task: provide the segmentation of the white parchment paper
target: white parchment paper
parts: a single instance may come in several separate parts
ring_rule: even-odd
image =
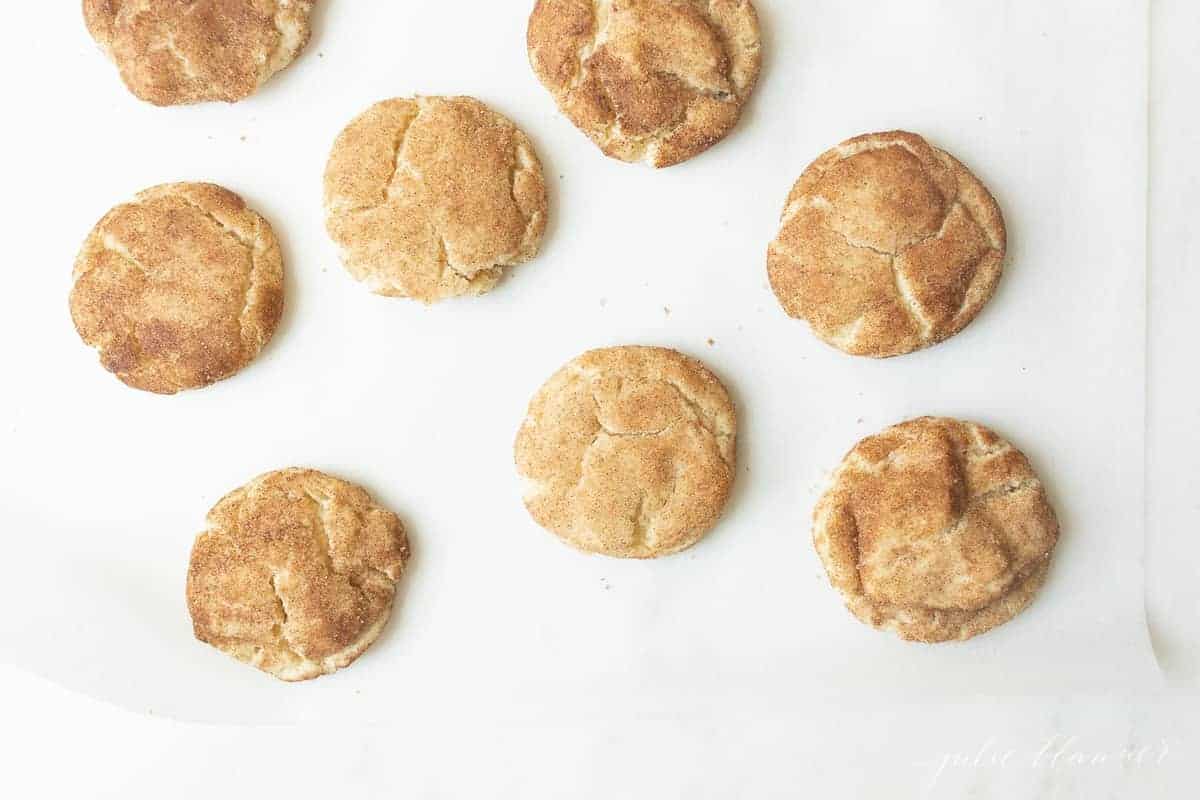
[[[1157,683],[1143,615],[1143,430],[1146,137],[1146,6],[1145,2],[758,1],[767,46],[763,80],[743,122],[728,140],[695,161],[660,173],[607,160],[559,114],[527,66],[523,28],[532,3],[323,1],[310,50],[257,97],[238,105],[156,109],[133,100],[85,33],[77,3],[36,4],[1,58],[12,107],[24,112],[7,126],[6,279],[0,318],[6,370],[0,400],[0,489],[8,568],[0,587],[0,657],[74,688],[138,710],[202,721],[266,723],[313,719],[555,722],[703,712],[710,719],[787,708],[799,714],[815,697],[1106,690]],[[827,583],[809,541],[809,515],[824,476],[861,436],[921,413],[960,416],[989,425],[1024,449],[1044,479],[1064,529],[1050,579],[1033,606],[1011,623],[969,643],[916,647],[857,623]],[[965,162],[991,187],[1007,217],[1011,252],[997,297],[962,335],[924,352],[878,363],[833,352],[780,310],[765,281],[765,251],[791,183],[817,154],[850,135],[899,127],[918,131]],[[662,343],[704,358],[731,388],[740,409],[739,480],[727,518],[694,550],[656,563],[626,563],[578,554],[532,524],[522,506],[510,446],[531,394],[562,363],[585,349],[619,343]],[[543,254],[488,296],[430,307],[372,296],[344,273],[322,227],[320,178],[330,143],[345,122],[376,99],[411,94],[472,94],[514,118],[533,138],[552,184],[552,221]],[[282,685],[194,641],[182,594],[189,549],[211,504],[263,470],[308,465],[360,482],[407,521],[416,554],[385,636],[349,670],[305,685]],[[74,333],[66,306],[72,260],[87,231],[109,207],[152,183],[209,179],[237,191],[274,223],[288,259],[288,311],[274,342],[247,371],[210,389],[165,399],[130,390],[105,373]]]

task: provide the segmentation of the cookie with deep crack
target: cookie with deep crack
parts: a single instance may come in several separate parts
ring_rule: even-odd
[[[410,553],[405,531],[396,515],[376,504],[363,488],[317,471],[291,468],[262,475],[224,497],[208,514],[206,528],[195,540],[188,568],[186,598],[196,638],[237,659],[286,681],[308,680],[348,666],[378,638],[390,615],[396,587]]]
[[[296,58],[310,39],[310,16],[315,0],[83,0],[83,12],[88,31],[117,66],[128,89],[140,99],[162,106],[211,101],[235,102],[247,97]]]
[[[1000,278],[1006,247],[1006,230],[999,207],[984,185],[954,157],[930,145],[919,135],[896,131],[864,135],[848,140],[822,155],[805,170],[788,198],[778,235],[768,249],[768,274],[775,295],[789,316],[806,320],[818,337],[847,354],[886,357],[908,353],[947,339],[972,321],[991,297]]]
[[[666,348],[625,346],[589,351],[570,362],[549,379],[533,398],[514,445],[517,470],[526,483],[525,504],[535,521],[580,550],[625,558],[655,558],[692,547],[716,523],[726,504],[735,477],[735,409],[722,383],[699,361]]]
[[[429,304],[452,296],[484,294],[496,285],[509,267],[531,260],[539,249],[547,218],[546,188],[541,164],[528,137],[507,118],[469,97],[419,97],[380,101],[351,122],[335,141],[325,172],[324,197],[327,230],[340,249],[344,265],[353,276],[381,295],[414,298]]]
[[[77,330],[84,342],[98,351],[101,364],[130,387],[165,394],[206,386],[236,373],[252,361],[275,332],[283,310],[283,264],[279,244],[269,224],[232,191],[207,183],[175,183],[149,188],[106,214],[89,234],[75,262],[69,308]]]
[[[761,43],[757,15],[750,0],[538,0],[527,26],[527,48],[534,73],[556,99],[559,109],[608,155],[621,160],[665,168],[696,156],[724,138],[736,124],[756,84],[761,69]]]
[[[953,419],[925,417],[902,423],[860,441],[843,460],[814,511],[813,541],[832,584],[843,596],[849,609],[863,622],[913,641],[932,642],[967,639],[1007,622],[1025,608],[1044,582],[1060,529],[1040,480],[1021,451],[983,426]]]

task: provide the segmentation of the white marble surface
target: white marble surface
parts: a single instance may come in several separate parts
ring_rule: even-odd
[[[0,667],[6,741],[0,785],[21,788],[18,797],[177,798],[320,796],[454,798],[710,798],[716,800],[814,797],[992,799],[1193,798],[1200,708],[1193,694],[1007,698],[967,697],[955,700],[877,703],[815,701],[802,715],[710,719],[702,713],[671,719],[640,716],[598,726],[583,718],[569,727],[532,730],[480,721],[468,725],[408,724],[401,709],[394,724],[269,727],[196,726],[138,716],[74,694],[22,672]],[[463,719],[457,708],[448,717]]]
[[[1200,35],[1200,3],[1172,0],[1154,3],[1150,133],[1149,278],[1147,475],[1147,613],[1157,657],[1171,685],[1195,688],[1200,684],[1200,564],[1197,534],[1200,530],[1200,472],[1197,462],[1200,445],[1200,375],[1197,347],[1200,336],[1196,307],[1200,291],[1200,233],[1196,224],[1200,205],[1200,103],[1200,59],[1197,55],[1197,40]]]
[[[831,696],[810,688],[805,708],[712,717],[701,709],[679,718],[639,714],[548,728],[471,717],[470,709],[447,709],[446,724],[424,718],[418,728],[399,710],[389,724],[258,728],[189,725],[132,713],[71,692],[6,664],[0,666],[0,750],[4,767],[0,783],[20,796],[151,797],[161,795],[210,798],[216,795],[352,793],[375,797],[782,797],[1179,798],[1193,796],[1200,730],[1200,697],[1195,693],[1200,625],[1196,532],[1200,526],[1194,452],[1199,444],[1194,363],[1197,240],[1191,228],[1200,208],[1195,107],[1200,10],[1194,2],[1156,2],[1152,27],[1150,246],[1150,330],[1147,491],[1147,611],[1159,661],[1176,690],[992,697],[975,695],[941,698]]]

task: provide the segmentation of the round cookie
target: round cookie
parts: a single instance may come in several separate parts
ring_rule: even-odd
[[[1060,529],[1041,483],[1023,454],[985,427],[952,419],[927,417],[904,422],[859,442],[840,464],[814,512],[813,542],[833,586],[842,594],[849,609],[863,622],[913,641],[932,642],[967,639],[1006,622],[1025,608],[1044,581]]]
[[[133,201],[113,208],[91,231],[75,262],[69,308],[82,341],[98,350],[102,365],[131,387],[163,394],[205,386],[235,374],[255,358],[277,328],[283,309],[283,266],[280,248],[270,225],[232,192],[212,184],[180,183],[156,186],[139,193]]]
[[[717,521],[728,499],[734,478],[736,421],[733,404],[721,382],[699,361],[665,348],[626,346],[590,351],[568,363],[545,383],[532,400],[515,442],[515,464],[526,483],[525,506],[537,522],[580,550],[625,558],[653,558],[681,551],[695,544]]]
[[[410,553],[405,532],[397,516],[374,503],[362,488],[314,470],[287,469],[265,474],[225,496],[207,515],[207,528],[195,539],[188,570],[186,596],[196,638],[239,660],[289,682],[312,679],[349,665],[375,641],[389,618],[398,581]]]
[[[788,315],[807,320],[818,337],[833,346],[853,355],[887,357],[908,353],[944,340],[963,329],[991,298],[1001,274],[1006,245],[1006,231],[999,207],[987,190],[961,163],[915,134],[898,131],[863,135],[844,142],[813,161],[796,183],[788,199],[778,236],[768,249],[768,273],[773,290]]]
[[[310,16],[315,0],[83,0],[83,12],[88,31],[117,65],[124,83],[136,96],[155,105],[164,106],[209,101],[235,102],[253,94],[264,82],[289,65],[306,45],[310,36]]]
[[[469,97],[419,97],[380,101],[350,123],[335,141],[325,172],[324,193],[327,231],[340,248],[343,262],[350,273],[380,295],[415,298],[429,304],[452,296],[485,294],[499,282],[506,268],[533,259],[540,245],[547,220],[546,189],[541,165],[527,136],[508,119]]]
[[[761,66],[761,43],[756,12],[750,0],[539,0],[528,23],[527,46],[534,73],[554,96],[560,110],[610,157],[665,168],[694,157],[724,138],[737,122],[756,84]]]

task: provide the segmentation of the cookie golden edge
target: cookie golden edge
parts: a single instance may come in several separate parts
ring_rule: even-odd
[[[712,5],[722,5],[739,30],[733,32],[739,50],[729,67],[729,76],[735,87],[736,104],[716,103],[700,92],[686,106],[682,118],[665,134],[624,135],[619,120],[611,122],[595,118],[595,108],[578,108],[570,101],[573,93],[584,90],[588,96],[602,94],[596,86],[585,86],[585,63],[597,48],[596,42],[603,32],[596,29],[597,10],[611,0],[538,0],[527,22],[526,45],[528,58],[534,74],[553,97],[560,112],[607,156],[628,163],[641,163],[657,169],[678,165],[702,154],[728,137],[740,122],[760,78],[762,66],[762,42],[759,17],[751,0],[720,0]],[[574,47],[574,64],[568,74],[570,42],[581,37],[588,39]],[[590,105],[611,107],[609,101],[593,96]],[[579,12],[582,5],[589,6],[587,20]],[[729,42],[724,42],[728,59]]]
[[[953,155],[935,146],[919,134],[899,129],[862,134],[847,139],[823,153],[807,167],[792,187],[780,216],[779,230],[767,249],[767,271],[769,284],[781,307],[790,317],[807,322],[813,334],[827,345],[849,355],[879,359],[886,359],[911,354],[944,342],[961,332],[976,319],[995,294],[1003,274],[1008,252],[1008,239],[1006,223],[998,202],[980,178]],[[829,168],[848,156],[845,151],[868,144],[898,145],[912,152],[927,151],[955,176],[959,195],[957,201],[971,208],[972,218],[993,246],[967,291],[968,295],[954,322],[928,339],[900,340],[892,345],[856,345],[828,335],[796,308],[792,273],[796,267],[795,257],[782,247],[781,239],[796,203],[806,196]]]
[[[644,345],[619,345],[586,351],[567,362],[542,384],[532,398],[514,443],[514,459],[523,487],[523,502],[533,521],[578,552],[620,559],[647,560],[675,555],[697,545],[716,527],[727,510],[736,480],[737,468],[737,415],[736,408],[723,382],[705,363],[676,349]],[[547,427],[553,428],[557,420],[544,418],[543,406],[566,388],[567,383],[591,362],[624,357],[650,358],[667,365],[663,371],[676,370],[667,378],[688,376],[695,394],[685,400],[699,416],[701,410],[713,417],[714,432],[709,430],[724,466],[723,484],[702,520],[670,546],[630,547],[603,543],[607,534],[578,530],[575,519],[568,527],[556,523],[536,501],[548,492],[544,483],[528,473],[528,460],[524,452]],[[617,372],[610,363],[598,365],[599,372]],[[709,395],[704,404],[696,400],[701,393]]]
[[[260,66],[252,86],[222,87],[210,82],[208,86],[180,86],[181,81],[169,74],[173,71],[152,63],[156,52],[172,52],[174,64],[188,79],[195,80],[195,68],[174,42],[163,48],[152,48],[150,53],[121,54],[117,52],[114,42],[121,3],[129,0],[82,0],[82,13],[86,29],[103,53],[117,68],[123,84],[138,99],[159,107],[186,105],[210,102],[236,103],[252,96],[274,77],[291,65],[303,53],[311,38],[311,14],[317,0],[285,0],[278,2],[271,22],[279,38],[278,46],[256,59]],[[154,0],[146,0],[140,10],[149,10]],[[200,47],[208,43],[206,39],[200,38]]]
[[[222,497],[209,512],[206,529],[197,535],[190,557],[185,589],[185,596],[195,639],[232,658],[287,683],[304,682],[332,674],[351,665],[375,643],[391,619],[398,584],[406,572],[411,550],[405,526],[395,514],[381,505],[362,487],[333,475],[305,467],[291,467],[263,473]],[[383,573],[392,584],[386,603],[375,617],[352,642],[337,652],[316,660],[292,652],[280,654],[255,642],[216,635],[210,610],[212,600],[199,585],[197,555],[205,537],[220,534],[215,518],[222,509],[241,502],[256,487],[271,479],[299,480],[310,479],[345,488],[357,494],[368,511],[379,511],[391,520],[396,538],[396,560]],[[217,604],[227,602],[224,598],[218,598]],[[283,623],[288,622],[285,609]],[[295,646],[287,642],[289,650]]]
[[[832,588],[839,593],[847,609],[861,622],[877,630],[890,632],[906,642],[929,644],[965,641],[986,633],[1012,620],[1028,608],[1046,582],[1061,533],[1060,525],[1037,472],[1030,466],[1024,453],[1009,441],[979,423],[954,418],[925,416],[905,420],[861,439],[849,450],[830,475],[812,514],[811,541]],[[841,475],[864,443],[909,427],[929,423],[962,426],[991,445],[1005,447],[1024,463],[1032,481],[1037,483],[1042,507],[1048,515],[1054,534],[1049,550],[1018,577],[1001,598],[972,613],[967,619],[949,623],[933,611],[931,621],[914,617],[909,607],[872,602],[862,590],[856,567],[847,567],[847,559],[858,560],[857,541],[852,554],[834,552],[839,548],[830,532],[832,518],[839,500]]]
[[[533,260],[539,254],[548,223],[549,211],[548,190],[540,158],[530,137],[512,119],[472,96],[417,95],[379,100],[355,116],[341,131],[330,149],[323,178],[323,206],[326,232],[339,251],[340,262],[349,274],[376,295],[415,300],[425,305],[465,296],[483,296],[498,286],[514,268]],[[445,234],[440,232],[440,276],[433,286],[421,287],[417,274],[401,280],[388,272],[419,273],[427,266],[407,253],[378,248],[373,254],[374,263],[352,255],[362,238],[342,229],[350,217],[393,203],[391,185],[410,165],[401,162],[410,129],[430,109],[461,106],[498,123],[512,134],[515,163],[510,171],[510,196],[525,222],[523,234],[513,251],[499,254],[489,265],[475,268],[468,276],[453,260]],[[406,117],[392,144],[391,173],[382,187],[382,199],[367,205],[363,199],[362,151],[377,147],[379,135],[372,127],[378,127],[391,112]],[[480,226],[490,222],[481,218]],[[436,187],[443,192],[451,187]]]
[[[270,222],[249,206],[241,196],[223,186],[202,182],[177,182],[157,185],[138,192],[133,199],[112,208],[92,228],[77,255],[72,271],[69,305],[73,324],[83,343],[96,351],[102,366],[129,387],[161,395],[172,395],[185,391],[205,388],[234,376],[254,362],[273,337],[282,319],[285,302],[285,269],[279,241]],[[80,279],[97,266],[96,261],[103,252],[114,248],[106,232],[107,225],[133,206],[167,196],[176,196],[225,233],[239,239],[251,254],[251,267],[239,320],[242,340],[239,357],[206,369],[201,377],[183,382],[170,379],[154,368],[143,368],[136,353],[113,353],[104,336],[84,330],[87,307],[96,302],[110,302],[102,298],[90,298],[80,286]]]

